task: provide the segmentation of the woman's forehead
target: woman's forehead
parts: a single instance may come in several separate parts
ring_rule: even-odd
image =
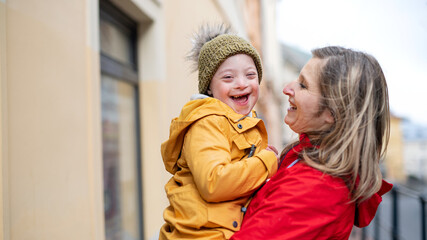
[[[316,83],[318,82],[321,69],[322,66],[324,65],[325,61],[324,59],[315,58],[311,58],[303,68],[301,71],[300,76],[301,80],[306,82],[310,84]]]

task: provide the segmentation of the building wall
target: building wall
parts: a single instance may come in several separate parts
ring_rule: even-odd
[[[284,70],[284,64],[281,46],[278,40],[277,34],[276,13],[277,0],[264,0],[260,2],[260,25],[262,26],[260,34],[261,38],[261,46],[263,58],[263,66],[264,74],[262,88],[262,94],[258,106],[264,115],[269,135],[269,143],[276,147],[280,151],[282,150],[285,144],[289,142],[292,137],[292,132],[284,122],[284,114],[288,106],[287,98],[282,91],[285,85],[292,79],[285,77],[289,71]]]
[[[100,104],[99,19],[98,0],[42,0],[0,0],[0,135],[0,234],[0,240],[91,239],[98,240],[105,239],[102,169],[101,113]],[[190,72],[190,64],[183,59],[191,46],[190,36],[201,24],[207,22],[223,22],[231,24],[240,35],[247,37],[242,10],[246,3],[241,0],[232,1],[224,0],[110,0],[138,23],[138,51],[141,132],[143,211],[144,234],[145,240],[155,236],[163,222],[162,211],[168,204],[163,187],[170,176],[164,169],[160,154],[160,144],[168,138],[170,120],[179,114],[181,108],[197,90],[197,75]]]
[[[7,118],[5,114],[7,94],[6,96],[6,92],[6,57],[6,7],[4,1],[0,1],[0,239],[2,240],[8,238],[9,234],[8,228],[9,224],[8,217],[9,219],[9,210],[5,207],[9,204],[6,195],[8,188],[8,177],[6,170],[8,169],[7,152],[7,141],[6,137],[8,133],[6,128],[7,124]]]
[[[404,155],[403,148],[403,136],[401,128],[401,119],[397,117],[392,116],[390,120],[390,138],[385,158],[384,163],[386,169],[386,173],[385,177],[392,180],[401,182],[406,179],[406,175],[404,167],[403,159]]]
[[[404,169],[407,176],[408,177],[414,178],[421,182],[426,183],[427,181],[427,140],[419,139],[415,140],[411,140],[405,141],[404,146]]]
[[[81,1],[32,1],[15,0],[2,2],[2,28],[0,44],[2,49],[1,76],[2,103],[1,107],[2,123],[2,171],[3,228],[3,239],[102,239],[103,232],[102,191],[101,175],[99,170],[101,166],[100,143],[99,96],[99,74],[98,53],[94,46],[91,32],[96,24],[97,3]]]

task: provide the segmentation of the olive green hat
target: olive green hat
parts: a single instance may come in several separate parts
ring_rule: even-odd
[[[260,84],[262,77],[262,66],[260,57],[255,48],[248,42],[244,39],[236,35],[226,34],[222,34],[207,42],[203,46],[200,51],[200,54],[198,60],[198,66],[199,74],[198,78],[199,82],[198,88],[200,94],[206,94],[207,90],[214,75],[217,70],[222,63],[229,57],[238,54],[246,54],[250,56],[253,60],[255,64],[258,74],[259,82]]]

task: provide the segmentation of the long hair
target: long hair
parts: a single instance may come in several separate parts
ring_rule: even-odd
[[[324,59],[324,64],[321,68],[319,76],[319,85],[322,98],[320,105],[320,110],[327,109],[332,112],[335,122],[330,130],[326,132],[319,132],[316,143],[320,148],[304,149],[302,156],[307,164],[325,173],[344,179],[349,187],[352,201],[362,201],[368,198],[378,191],[381,186],[382,175],[380,171],[379,162],[386,150],[389,138],[390,126],[390,117],[387,84],[382,70],[376,59],[368,54],[340,47],[326,47],[312,50],[313,58]],[[356,187],[357,177],[359,180]]]

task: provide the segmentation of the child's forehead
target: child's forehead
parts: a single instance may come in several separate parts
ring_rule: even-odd
[[[199,93],[205,93],[213,77],[217,72],[221,65],[235,55],[242,54],[248,58],[255,67],[259,78],[259,83],[262,78],[262,68],[261,59],[256,49],[246,40],[236,35],[226,34],[222,34],[203,44],[201,48],[198,60],[199,80]]]
[[[233,70],[238,70],[236,69],[243,70],[251,70],[249,69],[257,70],[256,67],[255,63],[252,57],[248,55],[243,53],[239,53],[228,57],[218,66],[218,68],[215,73],[220,71]]]

